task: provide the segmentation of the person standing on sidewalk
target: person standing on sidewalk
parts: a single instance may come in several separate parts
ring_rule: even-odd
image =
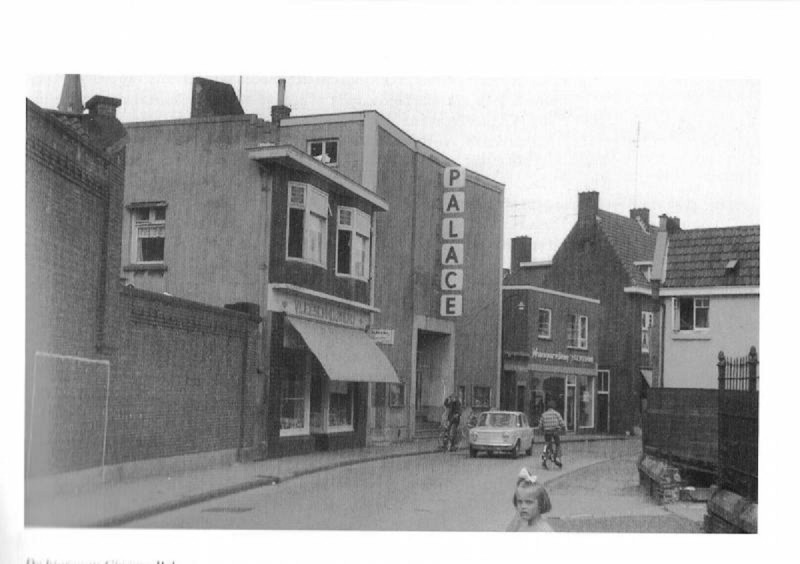
[[[539,428],[544,432],[545,442],[548,443],[554,442],[555,446],[555,463],[560,468],[562,467],[561,456],[561,449],[559,433],[567,429],[564,421],[560,414],[555,409],[555,403],[552,399],[547,402],[547,410],[541,416],[538,423]],[[546,467],[544,461],[542,465]]]
[[[450,437],[450,450],[456,450],[457,444],[455,432],[457,432],[460,422],[462,408],[461,403],[455,391],[452,395],[445,399],[444,406],[446,408],[447,424],[447,436]]]

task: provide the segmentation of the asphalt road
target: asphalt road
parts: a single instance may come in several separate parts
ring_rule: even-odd
[[[527,466],[544,480],[555,479],[548,487],[554,507],[549,517],[557,531],[700,532],[698,526],[655,505],[640,492],[635,464],[639,441],[614,441],[599,443],[572,443],[565,447],[564,470],[545,470],[539,467],[538,457],[470,459],[466,452],[429,454],[368,463],[320,473],[210,501],[129,524],[132,528],[153,528],[309,530],[458,531],[502,531],[514,515],[512,496],[516,476],[522,466]],[[570,470],[570,465],[592,464],[583,470]]]

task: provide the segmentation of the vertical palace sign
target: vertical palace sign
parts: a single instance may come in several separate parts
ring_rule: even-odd
[[[463,265],[464,261],[464,240],[465,230],[464,219],[465,187],[466,169],[462,167],[445,167],[443,175],[443,183],[444,191],[443,196],[442,245],[441,260],[442,264],[441,279],[441,288],[443,292],[440,304],[440,315],[444,317],[462,316],[463,306],[463,298],[462,294],[464,279]]]

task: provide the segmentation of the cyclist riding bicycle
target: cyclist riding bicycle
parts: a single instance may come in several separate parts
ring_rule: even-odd
[[[560,414],[555,409],[555,403],[552,399],[547,402],[547,410],[541,416],[539,420],[538,425],[544,433],[544,437],[547,444],[554,443],[555,447],[555,463],[560,468],[562,467],[561,458],[561,449],[559,432],[567,429],[564,421]],[[543,461],[543,465],[546,469],[546,465]]]
[[[460,419],[462,407],[457,395],[454,392],[452,395],[445,399],[444,404],[446,411],[447,429],[446,433],[450,440],[450,450],[455,450],[457,447],[456,433],[460,424]]]

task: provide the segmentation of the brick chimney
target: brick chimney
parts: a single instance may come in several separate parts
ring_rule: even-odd
[[[66,113],[81,114],[83,111],[81,82],[79,74],[66,74],[64,80],[60,101],[57,107],[58,111]]]
[[[278,94],[277,105],[271,106],[271,114],[272,124],[279,125],[281,120],[290,116],[291,110],[289,107],[284,104],[285,98],[286,80],[282,78],[278,80]]]
[[[97,115],[109,117],[116,117],[116,108],[121,105],[121,100],[117,98],[95,95],[87,101],[86,106],[90,115]]]
[[[638,218],[644,226],[649,227],[649,216],[650,210],[647,208],[635,208],[630,210],[630,218],[635,220]]]
[[[579,192],[578,221],[582,223],[594,223],[599,207],[599,193],[596,191]]]
[[[522,262],[531,262],[532,244],[532,239],[528,236],[519,236],[511,239],[511,273],[515,272],[519,269]]]
[[[665,231],[670,234],[675,233],[681,230],[680,223],[680,219],[677,217],[670,217],[665,214],[659,215],[659,231]]]

